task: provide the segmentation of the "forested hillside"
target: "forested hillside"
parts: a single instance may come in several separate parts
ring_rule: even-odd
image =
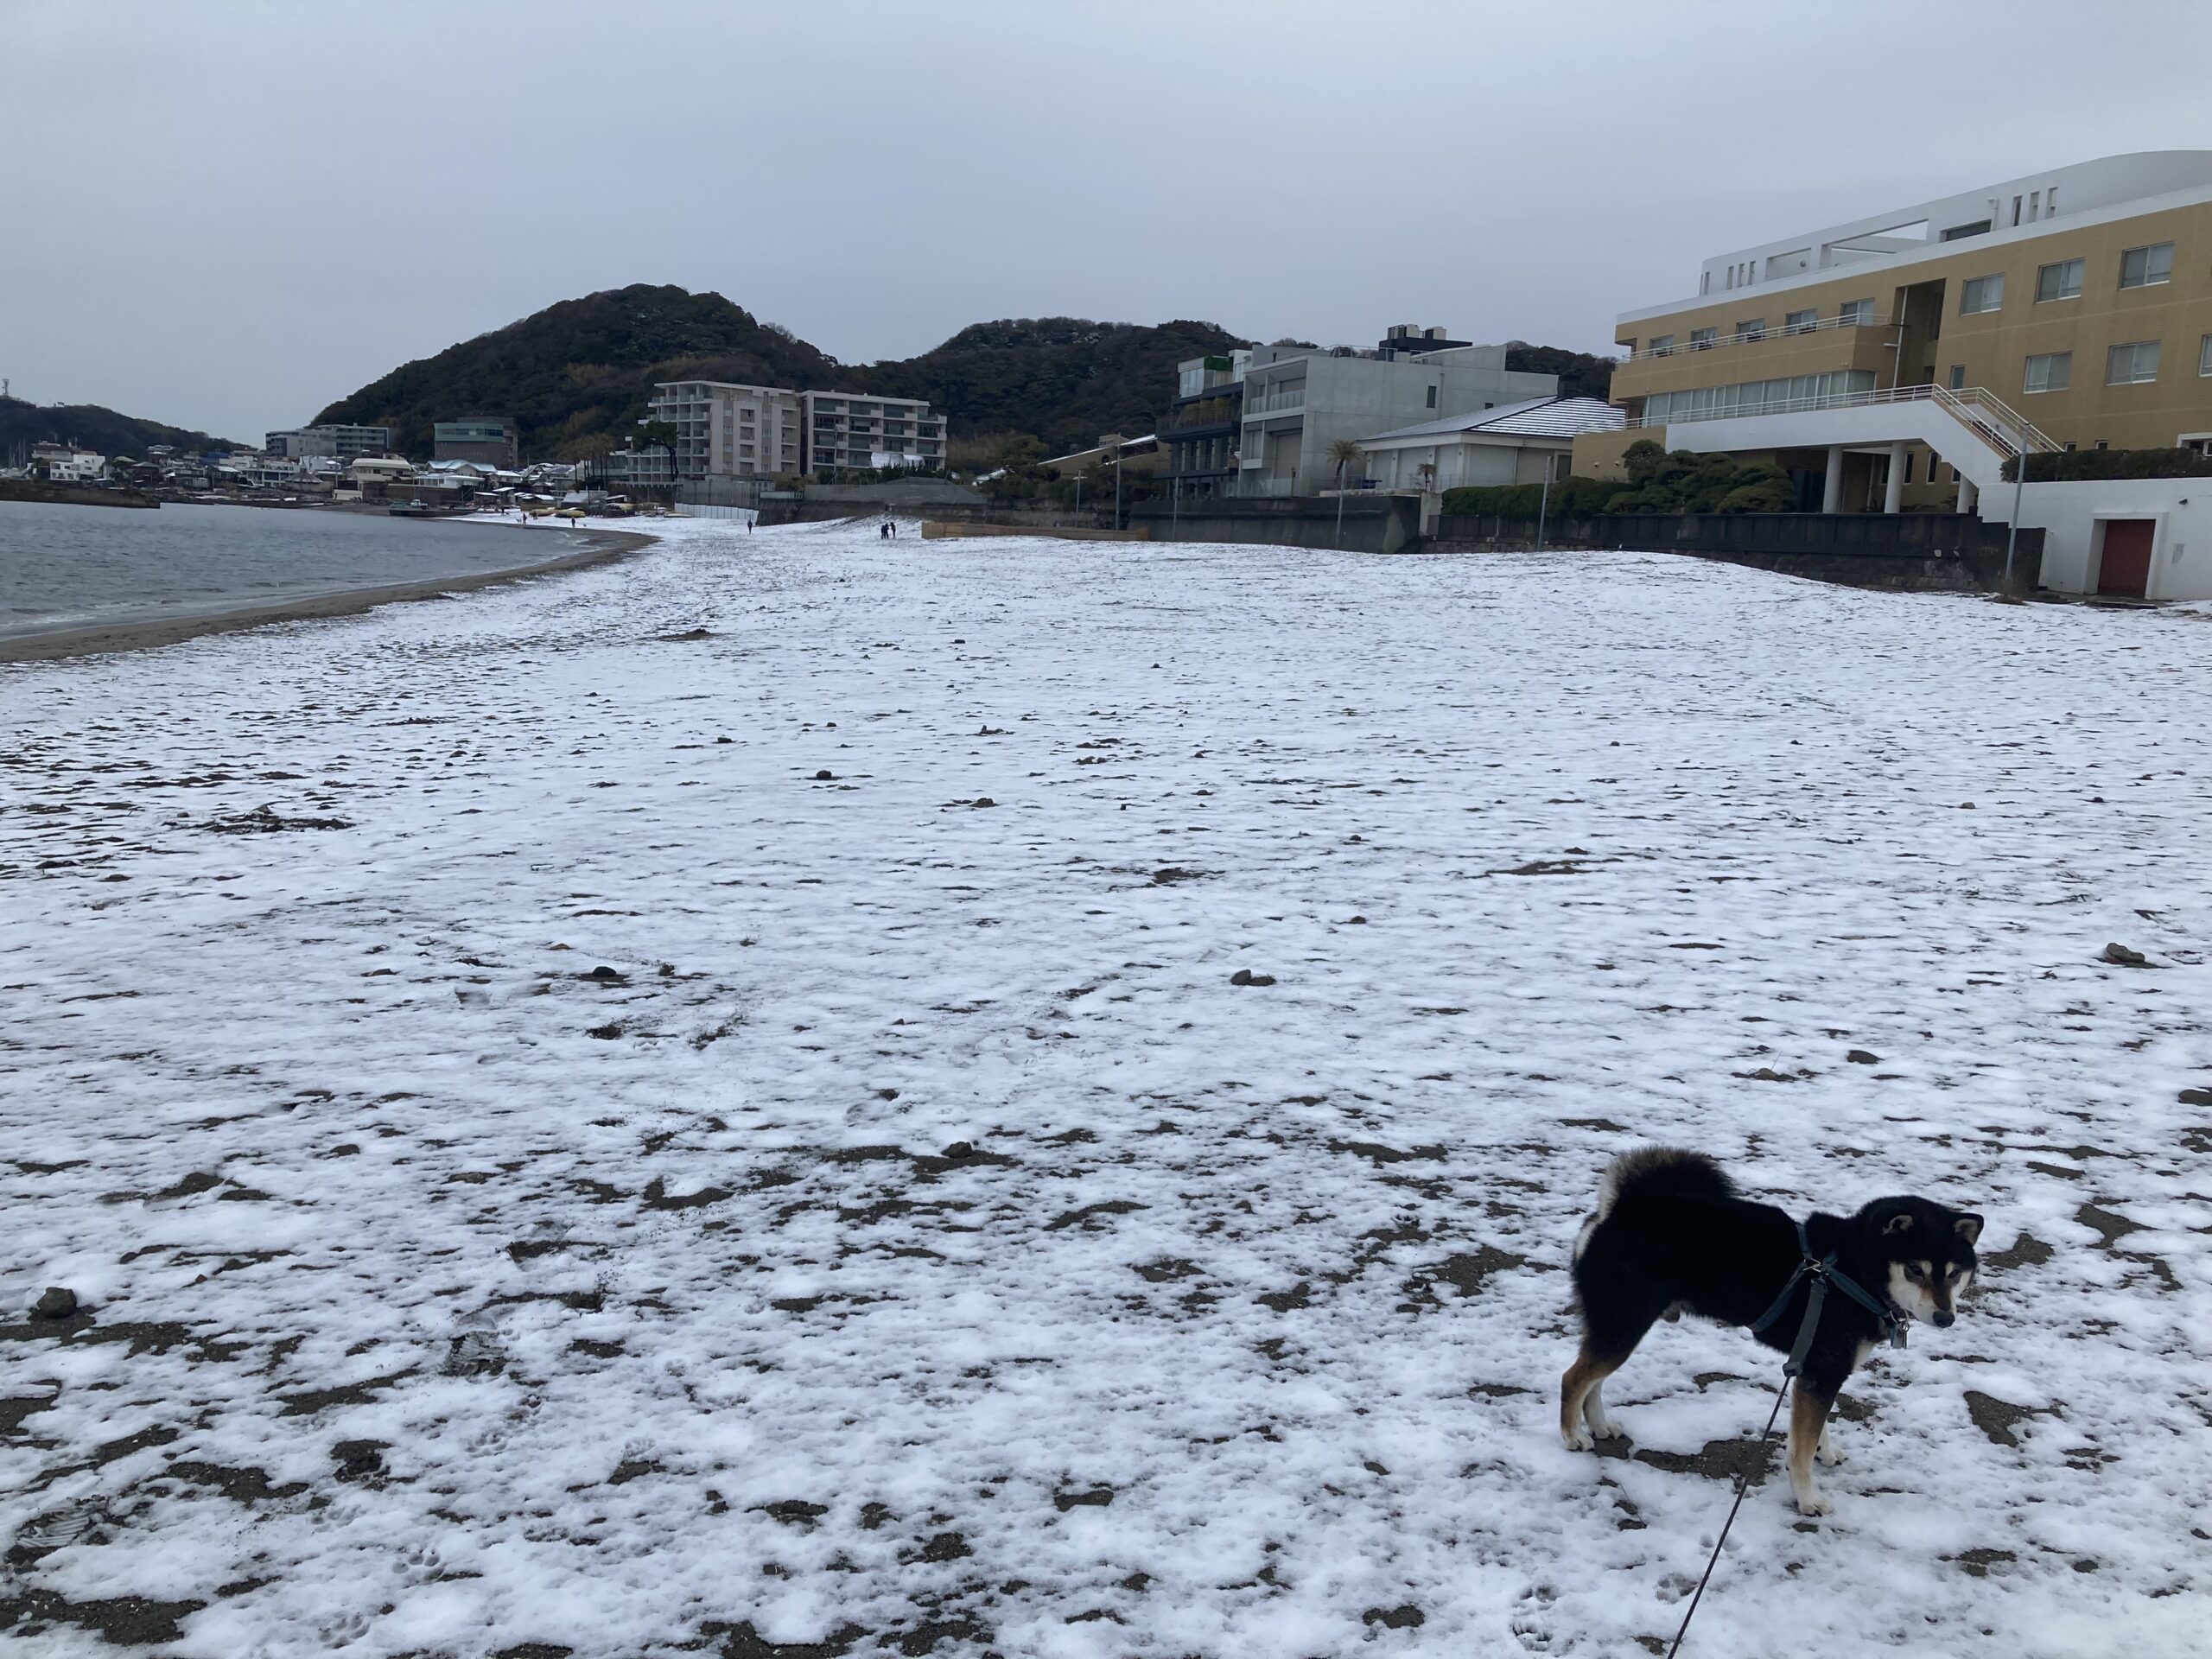
[[[1211,322],[1178,321],[1151,326],[1050,317],[974,324],[930,352],[907,360],[876,364],[855,374],[866,389],[895,396],[925,397],[948,416],[956,436],[1004,432],[1034,435],[1056,454],[1086,447],[1110,430],[1133,436],[1150,432],[1173,394],[1177,364],[1192,357],[1226,351],[1245,342]]]
[[[1033,435],[1054,454],[1085,447],[1109,430],[1133,436],[1151,431],[1173,396],[1177,363],[1245,343],[1216,323],[1181,319],[1153,326],[1063,317],[993,321],[968,327],[931,350],[906,359],[846,366],[786,330],[758,319],[718,294],[640,284],[571,300],[396,370],[321,410],[316,421],[390,425],[405,454],[428,454],[433,422],[474,414],[512,415],[519,423],[523,457],[566,459],[604,452],[635,434],[655,382],[695,378],[805,390],[843,390],[926,399],[948,419],[956,442],[1000,434]],[[1560,374],[1563,393],[1605,397],[1611,359],[1514,341],[1510,365]]]
[[[0,463],[20,461],[35,442],[69,442],[104,454],[143,458],[149,446],[162,443],[188,452],[232,448],[232,443],[206,433],[135,418],[98,405],[41,405],[12,397],[0,397]]]
[[[321,411],[315,422],[391,425],[403,453],[428,455],[435,421],[480,413],[512,416],[518,422],[524,458],[567,458],[603,451],[635,429],[655,381],[690,378],[800,388],[826,386],[835,379],[835,364],[816,348],[714,293],[693,294],[679,287],[639,284],[560,302],[512,324],[400,367]]]

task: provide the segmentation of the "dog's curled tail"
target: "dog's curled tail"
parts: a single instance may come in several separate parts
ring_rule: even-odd
[[[1597,1208],[1582,1226],[1574,1247],[1574,1259],[1579,1262],[1590,1236],[1625,1197],[1669,1193],[1713,1199],[1733,1196],[1733,1184],[1713,1160],[1703,1154],[1677,1147],[1648,1147],[1621,1154],[1608,1166],[1602,1177]]]

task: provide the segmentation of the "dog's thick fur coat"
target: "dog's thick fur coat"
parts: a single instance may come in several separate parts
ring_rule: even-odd
[[[1742,1198],[1717,1163],[1695,1152],[1655,1147],[1624,1154],[1605,1172],[1598,1206],[1575,1241],[1573,1273],[1584,1331],[1581,1351],[1561,1380],[1560,1428],[1567,1446],[1580,1451],[1623,1432],[1605,1410],[1601,1389],[1657,1320],[1685,1312],[1748,1329],[1774,1305],[1802,1259],[1795,1223],[1779,1208]],[[1907,1315],[1943,1327],[1954,1322],[1955,1301],[1974,1282],[1982,1217],[1912,1196],[1877,1198],[1848,1217],[1814,1212],[1804,1224],[1813,1255],[1835,1255],[1835,1269]],[[1840,1462],[1827,1432],[1827,1417],[1842,1385],[1884,1333],[1879,1318],[1848,1295],[1830,1292],[1794,1389],[1787,1460],[1797,1506],[1806,1515],[1827,1514],[1833,1506],[1814,1489],[1812,1464]],[[1756,1335],[1767,1345],[1787,1354],[1797,1339],[1810,1296],[1809,1282],[1801,1279],[1776,1322]]]

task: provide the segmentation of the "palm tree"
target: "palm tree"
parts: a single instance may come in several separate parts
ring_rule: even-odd
[[[1346,467],[1361,459],[1363,452],[1357,441],[1346,437],[1338,437],[1331,442],[1326,451],[1327,458],[1336,467],[1338,505],[1336,540],[1341,544]]]

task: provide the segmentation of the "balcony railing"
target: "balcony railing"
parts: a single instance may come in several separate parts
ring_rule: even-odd
[[[1855,315],[1815,319],[1812,322],[1786,323],[1719,335],[1711,340],[1696,342],[1681,339],[1662,347],[1645,346],[1618,360],[1630,363],[1678,357],[1720,347],[1752,343],[1779,337],[1794,336],[1846,327],[1891,327],[1898,326],[1895,320],[1885,321]]]
[[[1243,407],[1243,417],[1247,419],[1282,411],[1302,409],[1306,402],[1305,390],[1301,387],[1295,391],[1255,399],[1248,396]]]
[[[1992,448],[2004,454],[2057,452],[2062,447],[1984,388],[1969,388],[1955,391],[1930,384],[1773,400],[1652,421],[1638,416],[1624,423],[1629,429],[1688,424],[1707,420],[1743,418],[1830,410],[1931,402],[1979,433]]]

